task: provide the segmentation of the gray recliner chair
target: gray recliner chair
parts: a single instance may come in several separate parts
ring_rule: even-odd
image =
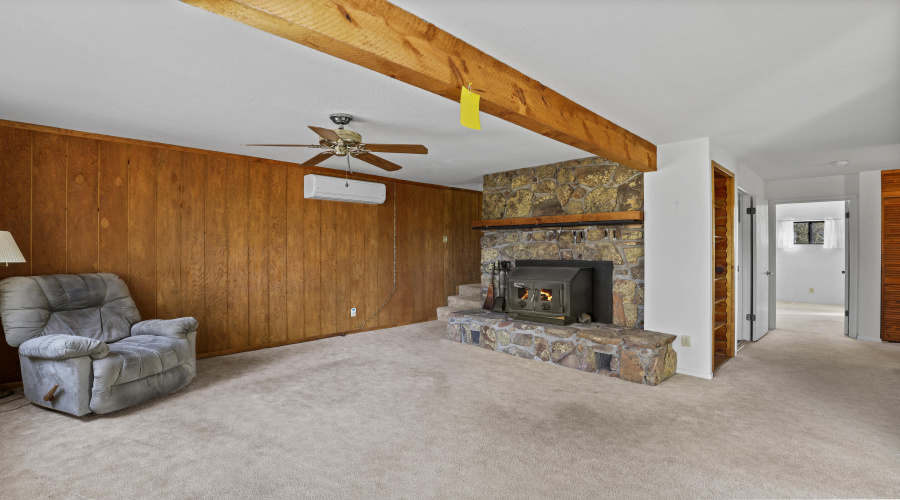
[[[131,406],[185,387],[194,378],[196,363],[195,351],[197,320],[191,317],[168,320],[150,320],[141,322],[139,313],[124,282],[113,273],[16,277],[0,280],[0,313],[7,343],[18,349],[26,398],[37,404],[78,416],[90,413],[107,413]]]

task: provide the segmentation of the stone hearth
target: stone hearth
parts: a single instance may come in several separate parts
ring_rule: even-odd
[[[510,320],[505,314],[478,309],[450,313],[447,339],[505,353],[649,385],[657,385],[674,374],[677,366],[677,354],[671,345],[677,336],[624,326],[593,323],[557,326],[525,321]]]

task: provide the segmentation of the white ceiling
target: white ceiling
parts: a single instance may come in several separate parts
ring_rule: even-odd
[[[603,116],[657,144],[709,136],[766,179],[792,178],[900,167],[900,2],[890,0],[694,1],[487,1],[393,0],[397,4],[470,43]],[[392,177],[479,189],[482,174],[589,155],[485,114],[480,133],[459,126],[457,104],[374,72],[172,0],[82,0],[0,1],[0,118],[295,162],[309,158],[315,151],[240,147],[245,142],[315,142],[306,125],[328,126],[330,112],[348,112],[358,117],[350,126],[370,142],[422,143],[429,147],[429,155],[383,155],[405,167]],[[384,175],[384,171],[355,162],[354,169]],[[842,158],[852,162],[840,170],[826,165]],[[321,165],[344,169],[341,159],[330,159]]]
[[[900,0],[677,0],[557,1],[519,0],[512,9],[507,2],[395,0],[397,4],[512,66],[584,106],[658,145],[707,136],[727,149],[765,179],[795,178],[900,167]],[[852,162],[840,171],[822,165],[841,158]]]

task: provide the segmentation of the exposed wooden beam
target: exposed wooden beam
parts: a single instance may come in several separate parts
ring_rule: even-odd
[[[452,35],[388,2],[381,0],[181,0],[184,2],[367,68],[455,101],[459,99],[460,87],[473,81],[473,88],[480,90],[482,111],[569,145],[642,171],[656,171],[656,149],[654,145],[578,104]]]

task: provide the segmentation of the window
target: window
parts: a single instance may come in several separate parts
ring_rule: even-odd
[[[825,221],[806,221],[802,222],[793,222],[794,236],[794,244],[824,244],[825,237],[824,233]]]

